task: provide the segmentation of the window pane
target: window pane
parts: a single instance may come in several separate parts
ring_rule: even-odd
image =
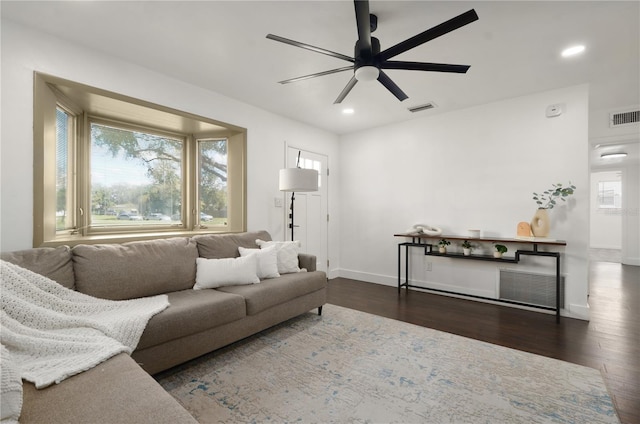
[[[598,204],[599,208],[609,208],[607,209],[621,208],[621,196],[622,198],[621,181],[602,181],[598,183]]]
[[[322,187],[322,175],[321,162],[316,160],[314,160],[307,158],[303,158],[301,162],[297,163],[299,167],[305,169],[313,169],[317,171],[318,173],[318,188]]]
[[[228,200],[227,171],[227,139],[208,139],[198,141],[199,185],[199,194],[200,222],[204,225],[227,225],[227,204]]]
[[[182,162],[183,140],[99,124],[91,123],[91,227],[122,225],[139,226],[177,224],[181,222],[180,215],[182,200]]]
[[[73,117],[59,107],[56,110],[56,230],[58,231],[72,228],[74,224],[72,215],[73,207],[72,201],[73,197],[73,193],[70,186],[72,179],[69,175],[70,169],[69,163],[70,155],[70,147],[73,135]]]

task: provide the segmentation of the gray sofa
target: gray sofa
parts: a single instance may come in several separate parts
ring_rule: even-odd
[[[103,299],[122,300],[162,294],[168,294],[170,306],[150,320],[132,356],[121,354],[92,369],[43,390],[37,390],[30,383],[24,382],[23,408],[20,423],[60,422],[71,423],[105,422],[168,423],[195,422],[191,416],[149,376],[234,342],[318,307],[318,314],[326,300],[327,279],[325,273],[315,270],[315,256],[299,254],[299,264],[306,272],[289,273],[251,285],[226,286],[214,289],[194,290],[197,258],[226,258],[239,256],[238,247],[257,248],[255,239],[272,240],[268,232],[259,231],[235,234],[214,234],[118,244],[78,245],[74,247],[40,248],[2,254],[2,259],[46,276],[71,289]]]

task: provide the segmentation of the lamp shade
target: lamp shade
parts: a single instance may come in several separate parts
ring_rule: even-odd
[[[303,192],[318,191],[318,172],[313,169],[291,168],[280,169],[279,176],[279,191],[296,192]]]

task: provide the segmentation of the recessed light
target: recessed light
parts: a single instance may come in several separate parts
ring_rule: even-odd
[[[622,158],[627,156],[627,153],[621,152],[619,153],[607,153],[601,154],[601,158],[606,159]]]
[[[584,52],[585,50],[585,46],[583,45],[577,45],[565,49],[561,52],[562,57],[568,57],[577,55]]]
[[[342,113],[345,114],[352,114],[354,113],[354,109],[350,108],[346,108],[342,110]]]

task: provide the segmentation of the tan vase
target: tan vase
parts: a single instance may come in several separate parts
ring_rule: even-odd
[[[550,221],[547,209],[543,208],[538,208],[530,224],[531,226],[531,231],[535,237],[547,237],[549,233],[550,227]]]

